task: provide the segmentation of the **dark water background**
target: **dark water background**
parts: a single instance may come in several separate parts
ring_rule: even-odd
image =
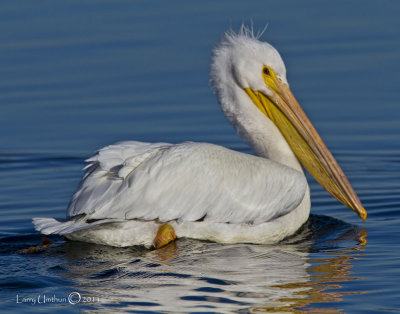
[[[400,312],[399,274],[400,256],[400,2],[394,1],[203,1],[199,2],[165,1],[4,1],[0,6],[0,312],[74,312],[78,311],[175,312],[335,312],[365,313]],[[211,142],[244,152],[251,153],[222,115],[209,86],[208,69],[212,47],[227,28],[237,29],[242,22],[251,20],[258,29],[270,24],[263,37],[278,48],[286,62],[292,90],[347,174],[368,211],[368,220],[364,222],[332,198],[310,178],[313,205],[311,218],[297,235],[277,245],[226,245],[183,239],[158,251],[147,251],[141,248],[114,248],[90,244],[67,242],[60,237],[50,237],[55,244],[45,252],[29,255],[17,254],[17,250],[41,243],[41,236],[33,229],[31,218],[37,216],[64,217],[67,204],[81,177],[84,160],[100,147],[122,140],[130,140],[178,142],[187,140]],[[81,302],[73,306],[66,298],[77,301],[78,292],[82,297]],[[45,304],[32,304],[28,298],[42,301],[49,298]]]

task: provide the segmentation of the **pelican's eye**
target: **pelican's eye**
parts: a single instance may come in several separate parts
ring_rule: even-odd
[[[265,83],[268,88],[274,90],[275,92],[279,92],[279,89],[277,85],[278,77],[277,79],[276,75],[273,70],[269,67],[264,65],[262,69],[262,76]]]
[[[264,67],[263,70],[263,74],[267,76],[270,76],[270,71],[268,67]]]

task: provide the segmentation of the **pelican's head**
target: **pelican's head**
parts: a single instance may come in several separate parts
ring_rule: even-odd
[[[256,114],[261,114],[268,118],[277,127],[300,162],[321,185],[339,201],[354,211],[365,221],[367,214],[352,187],[338,164],[320,137],[291,92],[286,77],[286,69],[283,61],[277,50],[268,43],[259,41],[252,31],[242,26],[239,33],[228,32],[214,50],[211,72],[212,84],[225,113],[231,121],[235,121],[235,116],[245,109],[239,108],[240,104],[236,98],[247,97],[258,110]]]

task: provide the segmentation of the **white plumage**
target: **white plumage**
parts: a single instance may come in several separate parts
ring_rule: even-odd
[[[225,115],[259,156],[248,155],[211,144],[187,142],[175,145],[164,143],[121,142],[104,148],[87,160],[86,173],[67,210],[67,220],[63,222],[50,218],[34,218],[35,228],[45,234],[55,233],[64,235],[70,239],[119,246],[142,245],[150,246],[160,225],[167,223],[173,227],[177,236],[231,243],[237,242],[274,243],[294,233],[308,218],[310,207],[309,189],[301,165],[283,136],[273,121],[256,107],[244,89],[250,88],[268,96],[272,95],[272,89],[263,79],[261,71],[266,66],[272,68],[278,81],[287,85],[285,66],[277,51],[269,44],[258,41],[249,30],[243,27],[239,34],[227,33],[213,51],[211,74],[213,86]]]
[[[158,220],[164,222],[172,220],[185,221],[194,221],[198,220],[218,222],[256,224],[270,220],[285,214],[298,206],[305,192],[306,181],[302,173],[267,159],[248,155],[211,144],[195,143],[184,143],[175,145],[157,144],[149,144],[134,142],[124,142],[101,149],[99,154],[91,158],[89,168],[90,175],[85,178],[68,208],[67,215],[73,217],[82,214],[90,215],[90,219],[105,219],[110,218],[123,219]],[[253,187],[260,186],[259,190]]]
[[[58,233],[72,238],[76,237],[72,232],[88,229],[115,222],[112,226],[105,226],[113,233],[128,221],[137,228],[147,224],[152,234],[148,238],[149,243],[138,243],[150,245],[160,223],[176,221],[176,232],[178,236],[188,222],[193,222],[192,226],[201,225],[202,229],[211,226],[215,229],[222,224],[229,226],[240,224],[250,229],[257,225],[276,219],[298,207],[305,194],[307,183],[302,173],[267,159],[241,153],[211,144],[201,143],[185,143],[174,145],[162,143],[152,144],[137,142],[123,142],[103,148],[88,161],[87,172],[71,201],[67,211],[68,221],[60,222],[46,218],[35,218],[35,223],[43,234]],[[128,236],[119,235],[129,246],[137,243],[128,229]],[[206,238],[211,239],[216,236],[211,233]],[[222,242],[233,242],[228,239]],[[232,237],[238,237],[233,232]]]

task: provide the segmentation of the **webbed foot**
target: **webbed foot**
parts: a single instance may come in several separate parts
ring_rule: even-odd
[[[40,245],[31,247],[17,251],[17,253],[24,254],[30,254],[37,253],[43,251],[51,245],[51,241],[47,238],[43,237],[42,240],[42,244]]]
[[[163,224],[163,225],[159,227],[158,231],[155,238],[154,237],[153,245],[156,249],[160,248],[175,240],[176,239],[176,235],[174,230],[171,226],[167,224]]]

